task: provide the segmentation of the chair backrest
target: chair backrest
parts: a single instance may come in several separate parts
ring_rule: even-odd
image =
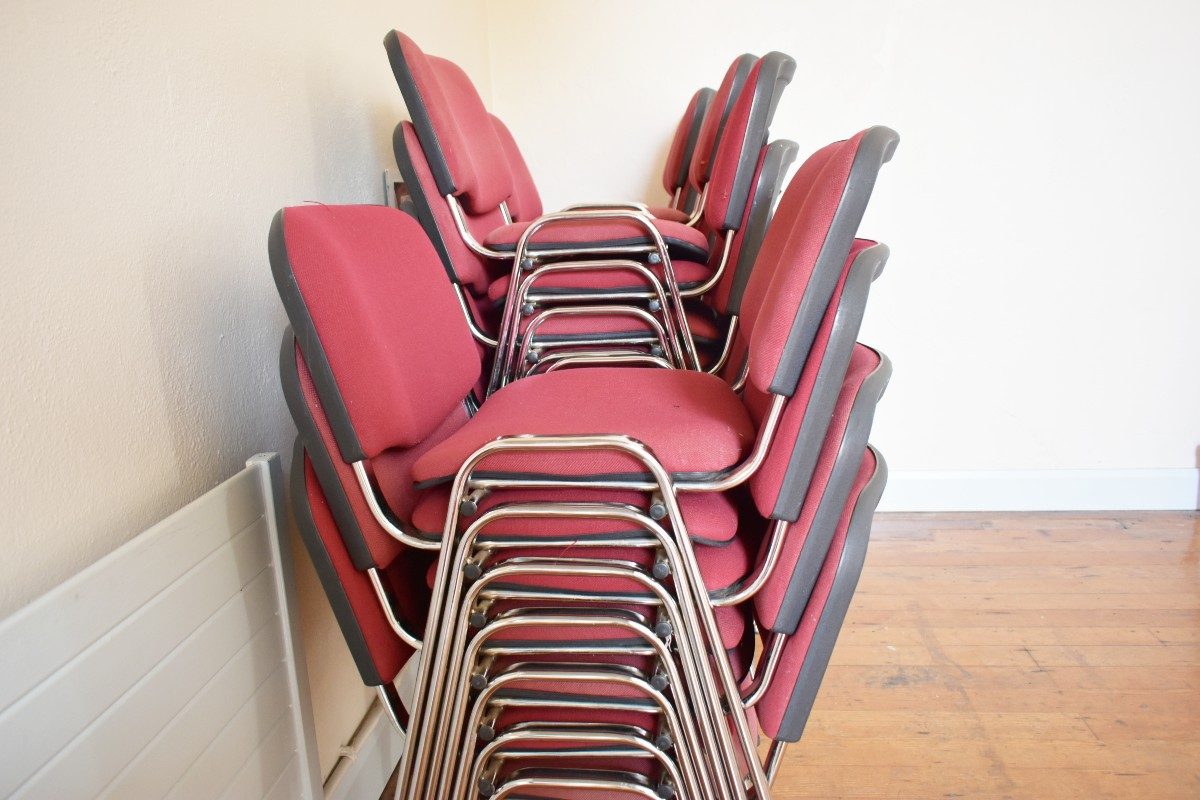
[[[848,139],[826,146],[805,161],[784,192],[760,251],[742,299],[740,333],[742,351],[748,355],[748,382],[762,392],[791,396],[795,391],[815,337],[840,278],[882,164],[890,159],[899,139],[895,131],[878,125]]]
[[[405,121],[397,125],[393,134],[393,148],[398,168],[411,198],[413,212],[436,251],[451,282],[469,287],[476,296],[484,295],[493,280],[505,271],[501,262],[491,260],[472,249],[463,239],[456,227],[449,206],[438,190],[430,166],[412,123]],[[464,214],[464,223],[475,238],[481,241],[489,232],[507,223],[500,208],[496,208],[484,214],[476,215]]]
[[[739,96],[751,71],[759,59],[748,53],[740,56],[731,64],[708,107],[700,128],[689,168],[688,185],[697,192],[701,191],[708,182],[711,174],[712,162],[718,144],[722,135],[726,119]]]
[[[503,143],[482,100],[470,79],[462,69],[449,60],[425,54],[410,38],[396,30],[385,36],[384,45],[418,137],[441,196],[454,195],[471,214],[481,214],[494,209],[513,195],[513,186]]]
[[[721,134],[712,153],[707,197],[703,214],[704,226],[709,233],[736,230],[742,222],[751,193],[757,165],[767,144],[770,125],[782,93],[794,75],[796,63],[791,57],[779,52],[770,52],[755,63],[728,114]]]
[[[744,206],[743,217],[734,231],[728,261],[718,282],[705,296],[706,303],[722,315],[738,314],[747,283],[768,228],[776,203],[783,188],[785,177],[798,152],[798,144],[788,140],[778,140],[763,148],[757,163],[748,202]],[[721,257],[715,248],[709,259]]]
[[[492,121],[504,149],[513,182],[513,193],[507,203],[513,221],[529,222],[542,215],[544,209],[536,184],[521,151],[510,130],[499,118],[492,115]]]
[[[819,576],[808,602],[797,630],[786,642],[778,668],[756,708],[763,732],[775,741],[795,742],[800,739],[810,714],[862,570],[870,534],[872,517],[887,482],[887,467],[880,453],[868,446],[863,455],[855,476],[849,498],[843,509],[830,547],[822,563]]]
[[[705,115],[715,95],[715,90],[706,87],[698,90],[692,97],[676,128],[663,172],[663,186],[670,197],[687,187],[689,170]]]
[[[778,633],[790,634],[794,632],[814,584],[848,495],[873,423],[875,410],[890,377],[892,367],[886,357],[869,347],[858,345],[840,390],[824,440],[818,445],[819,461],[810,483],[804,489],[799,511],[785,533],[784,545],[774,569],[755,599],[755,611],[761,625]]]
[[[750,481],[751,494],[761,515],[776,519],[796,521],[812,479],[821,447],[826,438],[838,398],[852,361],[872,282],[880,274],[888,254],[887,247],[861,239],[856,240],[809,352],[796,390],[786,402],[773,442],[762,465]],[[750,384],[744,393],[751,410],[765,407],[771,397]]]
[[[394,680],[413,651],[391,628],[366,573],[356,568],[342,538],[332,512],[301,443],[297,439],[290,479],[290,506],[294,521],[334,613],[364,683],[370,686],[384,685]]]
[[[288,207],[277,214],[271,226],[269,250],[273,276],[342,459],[350,463],[377,456],[390,449],[415,447],[437,430],[474,388],[481,372],[480,357],[451,289],[437,263],[437,255],[418,223],[404,213],[382,206],[310,206]]]

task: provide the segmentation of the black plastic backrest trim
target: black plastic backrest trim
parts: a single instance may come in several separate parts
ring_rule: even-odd
[[[819,502],[818,508],[789,581],[784,598],[772,629],[778,633],[793,634],[798,626],[841,518],[861,464],[863,450],[866,446],[873,423],[876,408],[890,378],[892,370],[890,361],[881,354],[881,363],[862,385],[856,395],[848,422],[840,443],[833,470]]]
[[[384,44],[394,76],[400,89],[439,192],[444,196],[456,193],[456,188],[441,146],[425,105],[424,99],[417,88],[410,69],[405,59],[397,31],[392,30],[385,36]]]
[[[783,91],[793,78],[797,63],[784,53],[773,51],[761,58],[762,66],[754,90],[748,122],[730,192],[730,200],[722,226],[723,230],[736,230],[741,223],[749,196],[759,154],[767,142],[771,122]]]
[[[728,117],[743,89],[750,72],[758,61],[757,57],[749,53],[744,53],[735,60],[736,67],[734,77],[731,83],[731,90],[724,106],[719,110],[720,115],[711,151],[707,155],[708,160],[706,172],[701,176],[702,184],[707,182],[711,177],[713,158],[718,151]]]
[[[427,197],[418,177],[404,137],[404,123],[400,122],[395,128],[393,134],[393,149],[396,162],[402,179],[408,190],[408,194],[417,220],[433,245],[451,282],[455,284],[461,283],[455,271],[453,263],[441,231],[438,226],[432,211],[431,200]],[[437,202],[446,202],[440,196]]]
[[[695,148],[704,117],[715,94],[715,89],[704,87],[697,91],[696,104],[689,128],[680,164],[673,182],[673,189],[679,189],[687,185],[689,171]]]
[[[890,160],[899,140],[897,132],[883,126],[875,126],[868,131],[861,141],[837,210],[821,249],[810,282],[800,303],[783,353],[769,389],[772,393],[790,396],[794,393],[814,338],[836,285],[841,268],[849,252],[864,214],[882,164]]]
[[[777,737],[778,741],[796,742],[801,738],[824,676],[863,568],[870,536],[872,519],[887,483],[888,467],[882,455],[871,448],[876,460],[876,471],[857,499],[831,590],[804,660],[801,671],[782,719]]]
[[[301,387],[295,351],[295,340],[290,326],[285,332],[280,352],[280,375],[285,401],[299,433],[300,441],[307,450],[319,483],[355,567],[363,571],[377,566],[363,536],[350,502],[329,453],[326,449]]]
[[[771,517],[791,521],[798,519],[852,355],[864,315],[871,284],[886,262],[889,250],[885,245],[874,245],[859,254],[852,265],[835,316],[833,326],[789,461]]]
[[[290,477],[290,506],[294,522],[305,545],[346,642],[364,683],[369,686],[379,686],[385,682],[379,674],[368,646],[365,635],[355,615],[344,587],[317,529],[308,500],[304,464],[304,448],[302,442],[298,437],[295,444]]]
[[[283,223],[286,209],[281,209],[275,216],[271,225],[268,244],[269,259],[275,283],[310,372],[342,457],[348,463],[363,460],[365,456],[312,319],[295,277],[287,249]]]
[[[727,314],[738,314],[744,293],[769,226],[777,200],[783,188],[785,176],[798,155],[798,144],[788,140],[777,140],[769,145],[757,183],[752,194],[749,217],[740,234],[742,241],[730,286],[726,308]]]

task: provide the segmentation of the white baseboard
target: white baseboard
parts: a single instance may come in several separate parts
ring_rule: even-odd
[[[1055,470],[944,472],[930,471],[892,472],[879,511],[932,512],[975,511],[1096,511],[1119,510],[1195,510],[1200,507],[1200,469],[1146,469],[1142,470]]]
[[[404,738],[386,716],[380,701],[376,698],[349,747],[352,755],[343,756],[325,783],[325,800],[379,800],[390,777],[403,753]]]

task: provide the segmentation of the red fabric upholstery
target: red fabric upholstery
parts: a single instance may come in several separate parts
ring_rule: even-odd
[[[788,638],[775,674],[764,695],[757,706],[760,723],[765,733],[773,739],[778,737],[783,719],[802,669],[818,623],[828,600],[857,500],[877,468],[875,456],[868,447],[865,453],[845,510],[842,515],[796,633]]]
[[[320,436],[321,442],[306,442],[305,446],[311,449],[320,446],[336,470],[339,482],[353,512],[359,531],[376,567],[383,568],[390,564],[404,549],[400,543],[380,527],[372,515],[358,486],[352,467],[338,456],[338,449],[327,418],[318,398],[309,370],[297,346],[295,353],[300,384],[307,408]],[[401,506],[400,513],[404,514],[406,510]]]
[[[610,291],[624,289],[632,291],[644,291],[647,287],[645,279],[637,273],[629,270],[597,269],[584,272],[571,272],[553,273],[539,280],[536,285],[539,291],[564,290],[573,294],[591,291]],[[673,259],[671,263],[677,284],[684,288],[698,285],[711,276],[712,270],[707,264]],[[506,297],[511,277],[510,272],[494,281],[488,290],[488,297],[495,301],[502,301]],[[661,265],[647,265],[660,282],[664,281],[664,272]]]
[[[709,182],[713,157],[727,116],[740,93],[739,79],[745,72],[749,56],[743,55],[734,61],[728,69],[705,115],[695,146],[689,172],[689,184],[699,192]]]
[[[304,483],[307,493],[306,501],[325,553],[344,592],[354,619],[361,631],[372,663],[382,681],[391,682],[413,652],[392,630],[377,599],[366,573],[355,570],[309,461],[306,457],[304,463]],[[306,544],[311,548],[315,544],[306,538]],[[319,559],[319,554],[314,554],[314,560]]]
[[[711,592],[730,589],[752,569],[754,555],[740,538],[734,538],[728,545],[717,547],[700,545],[696,547],[696,556],[706,588]],[[569,577],[529,574],[505,579],[504,586],[582,592],[648,594],[638,583],[613,578]],[[564,544],[555,548],[501,550],[497,561],[525,557],[569,557],[611,559],[631,561],[649,567],[651,561],[645,548],[585,548]],[[746,606],[729,606],[713,610],[725,648],[733,648],[741,641],[746,629]],[[437,564],[430,564],[424,577],[428,586],[432,588],[437,572]],[[537,602],[524,599],[513,604],[524,607],[535,606]],[[563,606],[565,601],[547,600],[543,603],[556,608]],[[614,632],[611,638],[624,638],[627,634]],[[525,630],[516,635],[521,639],[529,638]],[[557,632],[568,640],[573,636],[568,632]]]
[[[875,243],[856,239],[846,263],[830,304],[818,330],[795,391],[788,401],[772,446],[764,463],[751,479],[750,484],[756,505],[764,516],[770,516],[778,501],[779,490],[821,369],[832,333],[838,305],[850,265],[861,251]],[[869,348],[856,344],[844,385],[848,382],[873,359],[872,369],[879,363],[878,355]],[[763,394],[756,386],[747,389],[747,397]]]
[[[415,220],[400,212],[383,206],[309,206],[287,208],[282,221],[290,266],[364,452],[370,458],[394,447],[408,447],[423,441],[445,420],[473,387],[482,369],[478,353],[433,248]],[[298,335],[303,349],[305,333]]]
[[[667,206],[648,206],[648,210],[653,217],[664,220],[685,223],[690,218],[689,214],[679,209]]]
[[[677,190],[686,185],[688,168],[690,164],[687,145],[697,124],[702,124],[702,117],[698,118],[702,97],[712,90],[700,89],[692,97],[675,130],[663,172],[663,186],[668,195],[673,195]]]
[[[738,510],[729,495],[724,493],[689,493],[678,496],[690,536],[694,539],[715,542],[725,542],[733,537],[738,527]],[[635,527],[604,519],[561,521],[535,519],[527,520],[499,521],[488,527],[491,535],[498,536],[529,533],[535,535],[563,537],[608,533],[615,531],[633,531]],[[418,530],[431,535],[441,535],[444,529],[450,489],[447,485],[422,490],[412,513],[412,524]],[[571,502],[618,502],[645,509],[646,501],[644,493],[608,490],[575,489],[568,492]],[[481,513],[499,504],[564,499],[562,491],[556,494],[542,490],[506,490],[491,493],[479,506]]]
[[[483,213],[494,209],[513,194],[513,185],[504,146],[475,87],[463,70],[451,61],[423,53],[413,41],[402,33],[396,32],[405,65],[412,80],[412,86],[400,84],[414,121],[423,116],[412,107],[420,103],[430,127],[429,131],[417,130],[425,150],[438,149],[454,182],[454,193],[471,213]],[[408,96],[415,87],[416,97]]]
[[[629,220],[583,220],[555,223],[534,233],[532,251],[586,245],[609,247],[622,246],[644,246],[652,243],[644,227]],[[704,262],[708,255],[708,241],[702,232],[682,224],[666,220],[654,220],[655,227],[664,239],[672,258]],[[519,239],[529,226],[528,222],[517,222],[496,228],[485,237],[484,244],[502,252],[514,252]]]
[[[737,97],[725,121],[724,129],[711,154],[708,192],[703,213],[706,227],[711,231],[727,230],[726,219],[738,170],[741,165],[740,160],[748,129],[756,85],[762,75],[762,60],[760,59],[751,70],[743,89]],[[765,149],[766,142],[764,138],[759,149]]]
[[[542,215],[543,209],[541,198],[527,164],[511,132],[500,119],[492,115],[491,119],[505,152],[513,184],[513,193],[507,202],[512,219],[520,221],[530,221]]]
[[[423,455],[463,426],[469,420],[464,404],[458,404],[451,413],[425,440],[410,448],[392,448],[371,459],[368,465],[380,492],[397,518],[409,525],[414,525],[413,519],[418,494],[412,483],[411,474],[413,464]]]
[[[497,273],[507,267],[477,254],[464,242],[455,225],[447,202],[438,190],[428,162],[417,138],[416,131],[410,122],[401,122],[399,135],[416,179],[416,185],[410,185],[409,190],[415,202],[424,203],[437,230],[429,233],[441,242],[449,261],[448,269],[452,271],[457,281],[467,287],[477,296],[482,296]],[[482,240],[492,229],[505,224],[502,213],[498,207],[482,214],[466,214],[466,225],[476,240]]]
[[[765,392],[769,388],[783,354],[792,325],[842,197],[864,131],[853,138],[823,147],[802,165],[783,194],[757,260],[758,267],[751,275],[742,304],[742,331],[751,344],[749,381]]]
[[[747,201],[742,216],[733,232],[733,242],[725,269],[717,283],[706,295],[706,300],[713,309],[722,314],[729,314],[730,293],[735,281],[739,276],[738,268],[747,225],[751,214],[754,210],[754,202]],[[767,152],[767,146],[760,149],[758,158],[749,187],[752,193],[759,182]],[[726,190],[723,194],[722,209],[727,209],[730,193]],[[718,161],[717,172],[724,170],[724,161]],[[717,186],[717,180],[725,181],[723,173],[719,178],[714,177],[713,187]],[[709,221],[706,225],[712,224],[714,229],[719,229],[721,223]],[[713,219],[724,219],[725,210],[721,210],[721,216]],[[749,270],[754,265],[750,264],[744,267]]]
[[[756,613],[761,623],[768,627],[774,625],[805,542],[810,532],[824,493],[829,484],[856,397],[865,379],[879,366],[880,358],[877,352],[858,344],[837,401],[834,414],[822,445],[818,461],[797,521],[789,525],[778,561],[769,578],[755,598]],[[777,490],[786,464],[785,458],[778,458],[765,473],[760,471],[751,481]],[[790,448],[785,448],[785,456],[790,456]]]
[[[716,472],[734,466],[748,453],[756,433],[738,396],[719,377],[682,370],[651,370],[610,368],[564,370],[521,379],[494,394],[468,424],[420,459],[413,468],[415,482],[445,480],[453,476],[471,453],[497,437],[519,434],[589,434],[622,433],[645,443],[670,473]],[[550,453],[510,453],[489,457],[480,467],[488,471],[596,475],[645,473],[641,464],[628,455],[611,451],[598,451],[581,458],[578,452]]]

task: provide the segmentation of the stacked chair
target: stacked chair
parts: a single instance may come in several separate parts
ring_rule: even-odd
[[[268,236],[271,268],[290,323],[279,359],[285,396],[299,433],[291,477],[293,515],[365,683],[377,687],[396,725],[407,734],[397,798],[695,798],[699,800],[766,800],[787,744],[801,736],[860,573],[887,466],[866,439],[891,370],[885,355],[856,341],[870,289],[889,256],[886,246],[855,237],[878,174],[898,143],[894,131],[877,126],[823,148],[805,160],[780,194],[797,145],[768,139],[768,127],[795,62],[779,53],[735,59],[718,90],[699,89],[679,122],[663,176],[668,205],[591,202],[545,214],[533,178],[507,126],[487,111],[462,70],[393,32],[384,43],[412,119],[397,127],[394,144],[414,216],[381,206],[300,206],[279,211]],[[760,760],[759,739],[773,743]]]

